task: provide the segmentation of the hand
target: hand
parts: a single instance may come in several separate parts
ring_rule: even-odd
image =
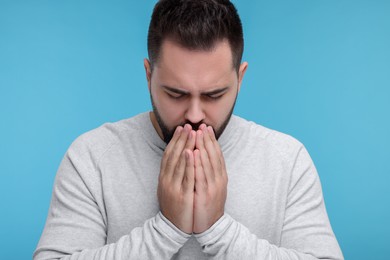
[[[175,132],[164,153],[161,164],[158,188],[158,196],[160,208],[163,215],[177,227],[184,232],[188,233],[192,233],[193,223],[194,180],[194,160],[193,151],[195,147],[195,140],[196,134],[190,125],[186,124],[183,129],[180,125],[176,128]]]
[[[224,213],[224,209],[227,193],[227,184],[228,180],[226,170],[224,158],[221,150],[211,126],[206,127],[206,125],[202,124],[196,134],[196,141],[194,153],[195,173],[194,209],[193,232],[196,233],[202,233],[213,225]]]

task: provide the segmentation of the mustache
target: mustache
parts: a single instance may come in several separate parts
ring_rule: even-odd
[[[203,122],[195,123],[195,124],[191,122],[187,122],[181,126],[183,126],[183,128],[185,124],[189,124],[192,128],[192,129],[196,131],[197,130],[198,130],[200,126]]]
[[[206,124],[206,126],[210,126],[209,125],[202,121],[197,123],[193,123],[188,121],[182,124],[179,124],[183,127],[186,125],[184,124],[188,124],[193,128],[191,129],[196,131],[199,130],[200,125],[202,124]],[[215,127],[212,127],[213,131],[215,131],[214,128]]]

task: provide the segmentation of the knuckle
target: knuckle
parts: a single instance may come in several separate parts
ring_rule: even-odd
[[[222,171],[222,165],[220,161],[218,159],[215,163],[215,169],[217,173],[223,172]]]
[[[227,174],[224,174],[223,177],[224,182],[227,186],[228,182],[228,178]]]
[[[173,164],[171,160],[167,160],[166,163],[166,169],[172,169]]]
[[[159,179],[159,188],[162,189],[164,189],[167,185],[168,187],[168,182],[167,178],[163,178],[163,177]]]
[[[166,150],[166,152],[164,152],[161,162],[161,166],[162,166],[166,165],[169,160],[170,156],[170,152],[169,154]]]
[[[216,186],[220,187],[224,187],[226,186],[228,181],[226,177],[223,174],[221,177],[220,175],[217,179],[216,177],[215,183],[216,181]]]
[[[176,163],[174,159],[175,158],[172,154],[167,158],[165,163],[167,168],[170,169],[174,169],[176,165]]]
[[[178,158],[180,155],[182,151],[178,150],[180,149],[175,149],[171,154],[170,158],[171,160],[174,159]]]
[[[203,192],[207,192],[209,189],[208,190],[209,185],[208,184],[204,182],[203,184],[202,182],[201,189]]]

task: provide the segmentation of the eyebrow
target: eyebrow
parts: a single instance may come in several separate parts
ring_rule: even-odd
[[[184,94],[188,94],[189,92],[182,90],[171,87],[164,85],[161,87],[171,92],[184,95]]]
[[[217,89],[213,90],[200,93],[202,94],[200,95],[216,95],[225,92],[228,88],[229,90],[229,86],[225,87],[224,87]],[[178,94],[184,95],[189,94],[189,93],[190,92],[179,89],[164,85],[161,87],[171,92]]]
[[[202,95],[210,95],[210,96],[219,94],[224,92],[228,89],[229,89],[228,85],[227,87],[225,87],[217,89],[207,92],[202,93]]]

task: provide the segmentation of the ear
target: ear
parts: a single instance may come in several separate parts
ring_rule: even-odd
[[[148,84],[148,88],[150,92],[151,89],[151,76],[152,74],[151,69],[151,65],[149,60],[145,58],[144,61],[144,66],[147,80]]]
[[[248,63],[247,62],[243,62],[240,66],[238,76],[238,91],[240,91],[241,86],[243,78],[247,69],[248,65]]]

